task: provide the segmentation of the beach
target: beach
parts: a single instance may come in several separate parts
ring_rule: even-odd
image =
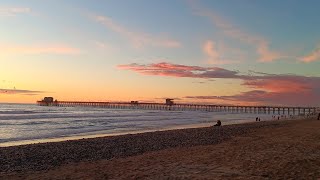
[[[85,139],[7,147],[0,148],[0,179],[135,179],[139,178],[146,179],[268,179],[315,179],[320,178],[320,122],[312,118],[299,120],[286,120],[238,124],[219,127],[209,127],[162,131]]]
[[[24,0],[0,0],[0,78],[0,180],[33,180],[70,179],[74,180],[101,179],[152,179],[251,179],[255,180],[292,179],[303,179],[320,180],[320,24],[319,13],[320,1],[290,1],[268,0],[263,1],[183,0],[152,1],[148,0],[129,1],[107,0],[96,1],[82,0]]]

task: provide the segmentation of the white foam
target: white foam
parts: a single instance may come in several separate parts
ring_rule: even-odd
[[[45,107],[33,105],[0,104],[0,146],[6,143],[24,141],[29,141],[43,139],[52,139],[64,137],[71,137],[83,134],[89,134],[94,135],[102,132],[108,134],[127,133],[141,131],[149,131],[162,129],[175,128],[190,126],[198,126],[202,124],[214,124],[219,118],[223,124],[232,124],[250,122],[254,122],[257,115],[263,120],[271,119],[272,115],[258,114],[233,114],[222,112],[206,112],[184,111],[168,111],[146,110],[100,109],[102,108],[71,107]]]

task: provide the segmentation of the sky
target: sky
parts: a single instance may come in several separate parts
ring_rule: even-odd
[[[258,1],[250,0],[235,1],[229,0],[136,0],[132,1],[106,0],[54,0],[1,0],[0,5],[0,102],[15,103],[34,103],[47,95],[59,100],[80,101],[127,101],[136,100],[146,102],[164,102],[164,98],[174,98],[176,102],[243,105],[319,106],[320,106],[320,22],[318,9],[320,0],[281,0]]]

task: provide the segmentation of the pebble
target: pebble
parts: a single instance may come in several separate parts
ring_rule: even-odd
[[[105,159],[110,159],[122,157],[126,157],[141,154],[147,152],[177,147],[189,147],[201,145],[208,145],[217,144],[234,136],[243,134],[249,131],[264,127],[275,127],[283,124],[279,121],[272,121],[268,122],[250,123],[245,124],[231,125],[219,127],[219,129],[215,127],[195,128],[176,130],[161,131],[124,135],[109,137],[103,137],[87,139],[73,140],[61,142],[55,142],[35,144],[7,147],[0,147],[0,173],[28,171],[34,171],[47,170],[63,164],[71,163],[75,163],[83,161],[93,161]]]

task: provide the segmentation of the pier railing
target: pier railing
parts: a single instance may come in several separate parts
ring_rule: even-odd
[[[291,107],[269,106],[243,106],[221,105],[212,105],[190,104],[172,104],[158,103],[124,102],[91,102],[69,101],[52,101],[54,102],[37,101],[37,104],[41,106],[47,106],[70,107],[95,107],[100,108],[123,109],[138,109],[155,110],[188,111],[200,111],[219,112],[242,113],[268,114],[283,115],[287,114],[290,115],[301,115],[312,114],[316,113],[317,107]]]

